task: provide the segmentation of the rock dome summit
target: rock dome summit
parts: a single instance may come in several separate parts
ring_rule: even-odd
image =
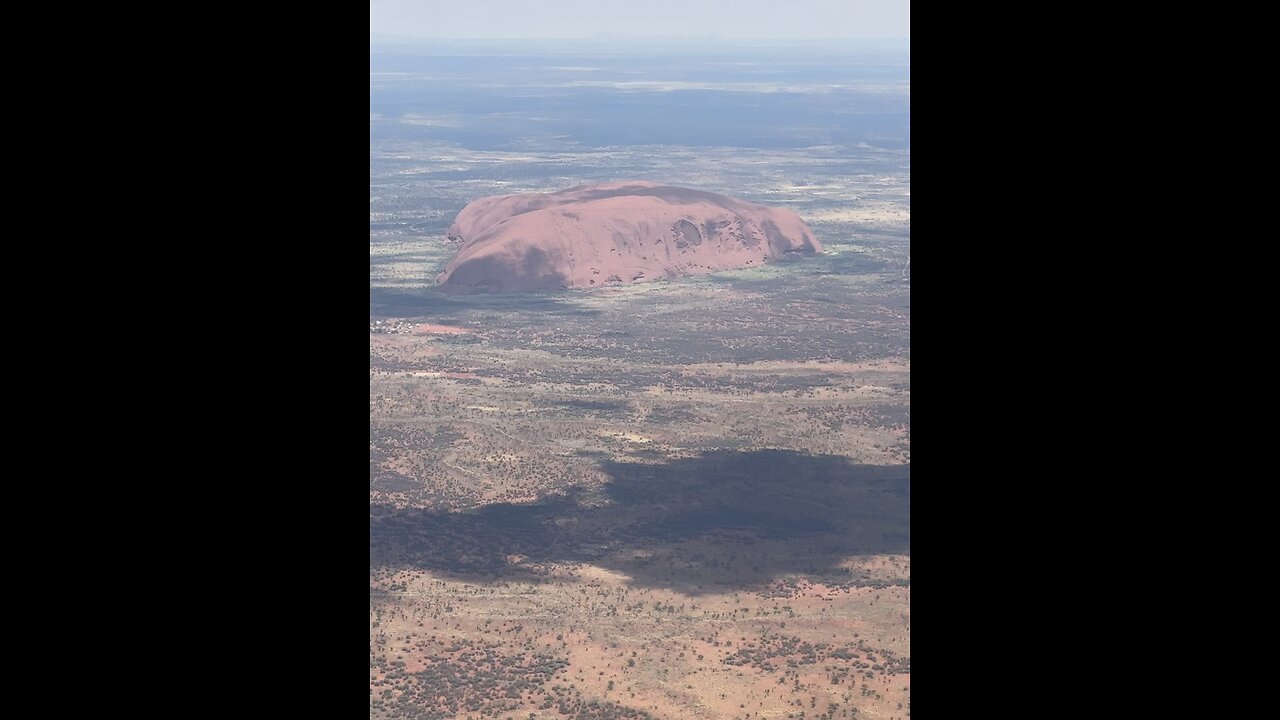
[[[555,193],[494,196],[478,199],[465,206],[449,229],[449,237],[461,245],[436,281],[452,289],[492,292],[515,292],[602,287],[756,266],[776,260],[822,252],[822,247],[806,224],[791,210],[766,207],[710,192],[641,181],[625,181],[577,187]]]

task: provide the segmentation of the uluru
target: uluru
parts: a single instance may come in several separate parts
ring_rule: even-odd
[[[766,207],[710,192],[643,181],[625,181],[575,187],[560,192],[495,196],[475,200],[464,207],[447,232],[461,246],[436,281],[451,289],[493,292],[515,292],[602,287],[756,266],[776,260],[819,253],[823,248],[803,220],[791,210]]]

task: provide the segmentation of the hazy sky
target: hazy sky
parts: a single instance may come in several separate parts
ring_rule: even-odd
[[[370,0],[370,30],[374,33],[440,38],[589,38],[605,33],[622,35],[668,37],[716,35],[724,39],[879,38],[909,38],[910,0]]]

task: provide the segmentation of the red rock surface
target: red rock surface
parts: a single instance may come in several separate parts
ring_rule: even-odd
[[[448,231],[451,238],[461,241],[462,245],[436,281],[460,289],[500,292],[599,287],[754,266],[781,258],[821,252],[822,248],[805,223],[792,211],[761,206],[713,193],[640,181],[625,181],[572,188],[557,193],[496,196],[474,200],[461,211]]]

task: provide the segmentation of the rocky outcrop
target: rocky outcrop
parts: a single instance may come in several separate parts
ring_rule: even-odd
[[[629,181],[578,187],[556,193],[495,196],[476,200],[460,211],[448,234],[462,245],[436,280],[451,288],[496,292],[513,292],[567,288],[587,288],[646,281],[758,265],[779,259],[821,252],[821,246],[805,223],[792,211],[749,203],[714,193],[641,181]]]

